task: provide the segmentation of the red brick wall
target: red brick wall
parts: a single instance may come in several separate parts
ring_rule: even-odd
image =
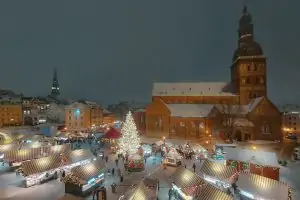
[[[136,112],[134,112],[133,115],[134,120],[136,124],[137,130],[142,134],[144,134],[146,129],[146,112],[140,111]]]

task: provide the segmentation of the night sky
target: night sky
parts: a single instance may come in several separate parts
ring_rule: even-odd
[[[242,14],[243,0],[222,1],[218,0],[87,0],[53,0],[49,1],[35,0],[1,0],[0,5],[0,87],[9,89],[29,95],[45,95],[50,94],[53,69],[57,67],[62,97],[72,99],[83,98],[100,102],[104,104],[115,103],[121,100],[150,101],[152,82],[157,81],[226,81],[230,79],[229,69],[234,51],[237,45],[237,35],[238,21]],[[299,24],[300,14],[300,0],[281,1],[277,0],[248,0],[248,10],[253,16],[256,40],[261,44],[268,59],[268,75],[269,97],[276,103],[297,103],[300,99],[300,93],[298,88],[300,71],[300,48],[299,44],[300,28]]]

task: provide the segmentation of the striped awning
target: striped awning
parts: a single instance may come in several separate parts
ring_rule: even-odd
[[[229,166],[226,166],[226,164],[222,162],[216,162],[209,160],[205,160],[201,166],[200,171],[202,173],[208,176],[214,177],[220,180],[224,180],[230,178],[236,171],[235,169]]]
[[[71,169],[71,173],[75,176],[82,180],[86,182],[87,181],[94,177],[96,177],[102,173],[104,173],[105,167],[105,162],[102,160],[98,159],[88,164],[82,166],[78,166]]]
[[[290,187],[290,186],[285,183],[281,182],[261,176],[258,175],[245,172],[241,172],[236,183],[239,189],[251,194],[259,198],[264,199],[287,199],[288,197],[288,191]]]
[[[133,189],[126,192],[123,198],[123,200],[156,200],[157,198],[157,196],[151,189],[147,188],[143,182],[143,180],[137,187]]]
[[[21,165],[22,172],[24,176],[28,176],[45,172],[51,170],[61,167],[63,165],[63,161],[62,157],[58,154],[54,154],[56,155],[52,155],[45,157],[37,159],[24,162]]]
[[[199,194],[196,200],[232,200],[235,199],[231,196],[222,191],[211,185],[207,184],[206,185],[200,186],[199,190]]]
[[[2,153],[14,150],[18,150],[20,147],[20,145],[18,144],[3,144],[5,145],[0,145],[0,153]]]
[[[196,191],[198,186],[205,184],[205,182],[201,177],[189,170],[183,167],[180,167],[171,175],[172,180],[177,187],[181,188],[182,191],[187,195],[192,196]]]

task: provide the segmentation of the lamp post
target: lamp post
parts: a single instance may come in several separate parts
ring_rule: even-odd
[[[163,139],[163,142],[165,146],[165,142],[166,138],[164,135],[162,139]]]
[[[212,135],[210,133],[209,137],[210,141],[210,145],[212,140]]]

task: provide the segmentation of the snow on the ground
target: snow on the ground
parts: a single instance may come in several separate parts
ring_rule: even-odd
[[[258,140],[249,140],[248,143],[253,144],[261,145],[266,144],[275,144],[281,142],[279,141],[272,141]]]

